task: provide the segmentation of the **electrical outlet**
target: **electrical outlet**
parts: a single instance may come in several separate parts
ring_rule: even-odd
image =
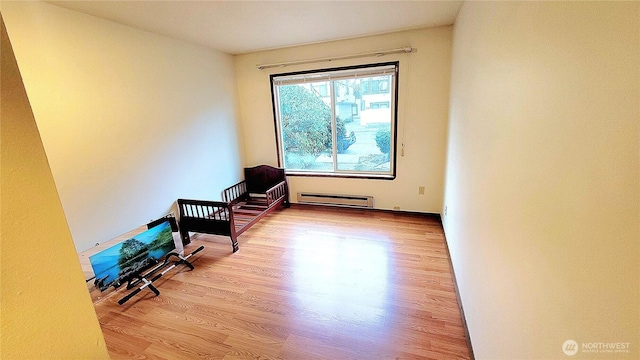
[[[447,216],[447,206],[445,206],[444,209],[444,215]]]
[[[425,193],[425,187],[423,186],[419,186],[418,193],[420,195],[424,195]]]

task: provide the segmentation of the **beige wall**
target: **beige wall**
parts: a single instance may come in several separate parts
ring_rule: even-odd
[[[1,332],[0,359],[109,359],[105,344],[85,283],[80,266],[44,150],[11,47],[2,21],[1,42],[1,113],[0,138],[1,188],[1,258],[0,266],[1,280]]]
[[[400,61],[398,127],[399,141],[405,133],[405,156],[397,156],[397,177],[394,181],[303,177],[289,177],[293,202],[298,191],[371,195],[375,196],[376,208],[391,209],[398,205],[402,210],[440,213],[442,197],[449,87],[451,38],[452,27],[448,26],[319,44],[240,55],[235,57],[235,62],[242,128],[244,139],[245,164],[249,166],[263,163],[277,165],[277,156],[269,74],[379,62]],[[417,48],[417,53],[385,56],[378,58],[355,59],[264,70],[257,70],[255,65],[367,52],[396,48],[410,46]],[[426,186],[426,195],[418,195],[418,186]]]
[[[171,210],[177,198],[220,199],[220,191],[241,178],[241,148],[237,131],[235,83],[232,57],[209,49],[138,30],[40,2],[2,2],[2,11],[24,80],[76,247],[81,251],[132,229]]]
[[[487,3],[465,2],[454,27],[449,136],[444,206],[448,214],[443,217],[447,238],[476,357],[482,359],[566,358],[560,346],[570,338],[579,344],[605,342],[629,343],[632,353],[600,354],[579,353],[572,358],[595,358],[638,359],[640,352],[639,272],[640,256],[640,160],[639,156],[640,82],[640,3],[539,2]]]

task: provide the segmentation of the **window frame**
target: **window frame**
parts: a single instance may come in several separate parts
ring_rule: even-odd
[[[396,178],[397,161],[398,111],[398,98],[400,65],[399,61],[390,62],[365,64],[341,67],[315,69],[303,71],[270,74],[271,97],[276,143],[276,147],[278,162],[278,166],[284,168],[287,176],[314,177],[350,178],[369,179],[392,180]],[[273,79],[278,78],[345,71],[381,67],[394,66],[395,70],[393,76],[392,83],[387,86],[388,90],[392,95],[390,100],[391,114],[390,124],[391,128],[391,139],[389,159],[390,163],[390,171],[385,173],[368,171],[338,170],[337,167],[330,171],[299,171],[286,169],[284,161],[284,149],[282,149],[282,136],[281,125],[279,119],[277,102],[279,99],[276,93],[277,89]],[[329,86],[332,102],[332,128],[335,133],[335,106],[333,92],[333,86]],[[337,154],[334,141],[333,153]],[[332,80],[329,84],[333,84]]]

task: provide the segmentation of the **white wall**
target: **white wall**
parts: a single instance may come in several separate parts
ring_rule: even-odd
[[[2,11],[58,190],[77,250],[82,251],[99,242],[105,241],[171,211],[177,198],[219,199],[221,190],[240,179],[242,162],[237,125],[235,82],[232,57],[204,47],[193,45],[39,2],[2,2]]]
[[[478,359],[565,359],[561,346],[569,338],[582,345],[601,342],[629,343],[631,353],[579,353],[572,358],[596,358],[637,359],[640,352],[639,272],[640,256],[640,126],[640,3],[542,2],[465,2],[454,27],[448,152],[443,220],[475,354]]]
[[[236,56],[235,61],[244,145],[245,165],[250,166],[264,163],[278,166],[269,74],[345,66],[357,64],[396,61],[400,61],[399,80],[398,143],[405,133],[405,157],[397,156],[397,176],[395,181],[306,177],[288,177],[293,202],[298,191],[371,195],[375,196],[376,208],[391,209],[398,205],[402,210],[439,213],[441,209],[446,145],[446,125],[448,113],[451,37],[452,26],[411,31],[247,54]],[[273,63],[332,56],[337,56],[396,48],[410,46],[417,48],[417,53],[384,56],[379,58],[355,59],[263,70],[256,70],[256,64]],[[426,186],[425,195],[418,195],[418,186]]]

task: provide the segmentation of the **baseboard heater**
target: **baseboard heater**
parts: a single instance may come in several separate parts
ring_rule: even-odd
[[[373,196],[359,195],[326,194],[299,192],[297,194],[297,202],[304,204],[312,204],[321,205],[338,206],[362,208],[373,208],[374,204],[374,200]]]

